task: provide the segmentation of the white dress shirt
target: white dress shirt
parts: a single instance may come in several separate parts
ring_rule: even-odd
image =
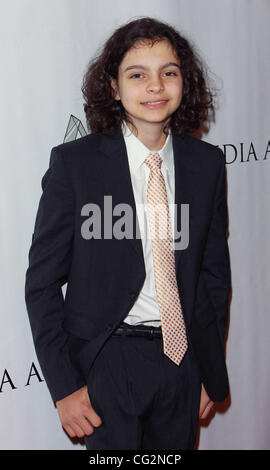
[[[149,150],[130,130],[124,122],[122,127],[128,158],[130,172],[140,231],[146,272],[146,278],[139,295],[133,306],[124,321],[133,325],[144,324],[154,326],[160,326],[161,324],[159,308],[156,295],[154,271],[152,251],[152,245],[146,211],[147,199],[147,184],[150,172],[149,167],[143,162],[149,153],[159,153],[162,159],[161,169],[165,182],[169,206],[171,227],[174,234],[174,214],[173,210],[174,206],[175,181],[174,176],[174,162],[172,140],[171,132],[168,136],[165,143],[161,150]]]

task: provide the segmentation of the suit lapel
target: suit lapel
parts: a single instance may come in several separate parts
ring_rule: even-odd
[[[189,235],[191,231],[193,216],[193,201],[196,188],[196,177],[198,177],[198,171],[195,166],[193,156],[188,145],[187,137],[184,137],[173,135],[174,164],[175,166],[175,197],[177,230],[179,234],[183,228],[183,221],[181,222],[181,204],[188,204],[189,210],[188,212],[189,216]],[[186,250],[184,249],[175,249],[175,261],[177,266]]]
[[[107,155],[106,169],[104,167],[103,179],[105,183],[105,187],[108,195],[112,195],[112,201],[113,207],[118,204],[126,204],[132,209],[133,219],[133,237],[128,239],[132,247],[137,253],[139,257],[139,261],[144,264],[144,260],[142,244],[140,237],[139,227],[135,202],[126,148],[122,132],[120,131],[113,136],[103,136],[100,147],[100,151]],[[136,226],[138,231],[136,239]]]
[[[136,222],[138,224],[136,208],[126,148],[123,136],[120,129],[119,132],[113,136],[102,136],[100,147],[100,151],[107,155],[106,168],[103,168],[103,181],[105,185],[106,194],[112,195],[112,199],[113,207],[118,204],[124,203],[130,206],[134,215],[133,220],[133,236],[129,241],[133,249],[137,252],[140,262],[144,263],[144,259],[142,245],[140,238],[136,238]],[[189,204],[189,231],[191,230],[192,218],[192,203],[196,186],[196,176],[199,172],[194,167],[194,162],[187,142],[187,138],[178,136],[172,134],[173,142],[175,173],[175,197],[177,229],[181,233],[181,204]],[[175,261],[177,266],[185,250],[175,249]]]

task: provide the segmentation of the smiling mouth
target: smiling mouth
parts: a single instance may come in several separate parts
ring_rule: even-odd
[[[152,101],[142,102],[142,104],[152,105],[156,105],[164,103],[168,101],[169,100],[160,100],[158,101]]]

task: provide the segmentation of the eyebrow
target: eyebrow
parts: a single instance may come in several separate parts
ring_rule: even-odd
[[[149,70],[149,67],[148,67],[141,65],[132,65],[128,67],[123,71],[125,72],[129,71],[127,70],[138,69]],[[165,64],[160,68],[162,69],[166,68],[170,66],[175,66],[179,68],[180,70],[180,65],[176,63],[172,62],[170,62]]]

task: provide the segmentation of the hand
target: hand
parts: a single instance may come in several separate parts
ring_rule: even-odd
[[[213,407],[214,403],[209,397],[202,383],[201,393],[200,408],[199,413],[199,417],[200,419],[204,419],[207,418],[210,412]]]
[[[62,399],[56,402],[56,407],[57,407],[61,422],[63,427],[70,437],[77,437],[81,438],[85,435],[90,435],[94,433],[94,428],[100,426],[102,423],[100,416],[95,411],[91,404],[87,388],[87,385]]]

